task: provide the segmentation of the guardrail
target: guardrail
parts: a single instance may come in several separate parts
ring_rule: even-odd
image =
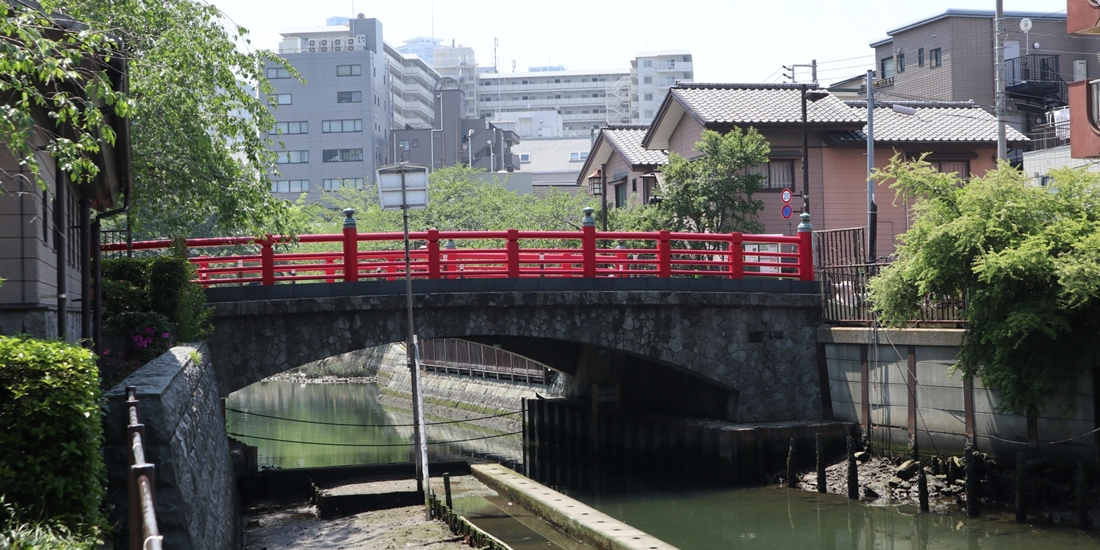
[[[433,229],[409,233],[410,240],[424,243],[411,252],[410,276],[420,279],[557,277],[562,278],[631,277],[714,277],[734,279],[754,277],[814,280],[811,228],[807,218],[796,236],[697,233],[596,231],[589,215],[581,231],[438,231]],[[259,245],[259,254],[193,256],[188,259],[198,268],[198,283],[205,285],[277,284],[295,282],[353,282],[361,280],[394,280],[404,275],[403,233],[357,233],[352,210],[348,209],[342,234],[302,235],[295,239],[279,236],[187,239],[183,244],[188,251],[205,248],[247,245]],[[275,246],[297,244],[339,245],[339,250],[275,253]],[[132,242],[132,250],[168,249],[175,244],[171,240]],[[107,253],[126,245],[104,244],[101,249]],[[359,250],[365,242],[379,250]],[[561,244],[553,247],[537,246],[550,241]]]
[[[436,372],[460,374],[478,377],[520,381],[528,383],[548,384],[550,380],[550,371],[545,365],[492,346],[458,339],[442,338],[423,340],[418,347],[420,363],[428,370]]]
[[[155,477],[154,465],[145,461],[143,440],[144,436],[144,425],[139,422],[138,411],[138,401],[136,397],[136,386],[126,387],[128,423],[127,428],[127,439],[130,448],[129,459],[128,491],[129,501],[129,537],[131,550],[161,550],[163,537],[159,533],[154,505],[153,490]]]

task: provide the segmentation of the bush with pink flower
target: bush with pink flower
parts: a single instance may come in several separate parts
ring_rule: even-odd
[[[168,350],[175,343],[174,329],[165,316],[151,312],[127,312],[114,316],[105,323],[106,330],[122,339],[123,350],[112,350],[112,353],[121,353],[123,359],[147,361],[156,357]]]

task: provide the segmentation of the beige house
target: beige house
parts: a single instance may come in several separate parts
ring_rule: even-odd
[[[577,185],[586,187],[590,195],[605,194],[608,206],[623,207],[631,200],[645,204],[655,197],[655,186],[660,170],[668,161],[668,154],[663,150],[652,150],[642,147],[642,140],[649,127],[644,125],[611,125],[601,129],[593,143],[584,165],[577,177]]]

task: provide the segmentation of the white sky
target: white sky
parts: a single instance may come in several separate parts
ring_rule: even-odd
[[[493,65],[493,38],[498,37],[501,71],[510,72],[513,59],[519,72],[538,65],[565,65],[568,70],[608,69],[627,70],[631,59],[640,51],[687,48],[693,55],[696,82],[783,82],[781,66],[818,60],[820,80],[825,83],[862,74],[874,65],[869,43],[885,36],[887,31],[951,8],[994,10],[995,0],[633,0],[509,0],[454,1],[400,0],[373,2],[365,0],[207,0],[220,8],[234,23],[249,29],[253,48],[277,49],[281,29],[323,25],[326,18],[338,15],[351,17],[360,12],[382,21],[384,40],[395,47],[408,38],[433,35],[437,38],[474,48],[479,66]],[[1067,0],[1004,0],[1004,10],[1065,14]],[[809,80],[808,70],[799,80]]]

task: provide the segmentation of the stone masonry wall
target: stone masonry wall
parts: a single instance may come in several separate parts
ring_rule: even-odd
[[[113,518],[121,522],[115,547],[121,549],[128,533],[126,522],[127,513],[126,480],[127,464],[125,386],[136,386],[139,404],[139,419],[145,426],[145,459],[155,465],[155,505],[160,531],[164,536],[164,547],[179,550],[222,550],[242,547],[239,502],[230,460],[227,436],[210,355],[205,344],[178,345],[141,368],[107,393],[106,439],[105,452],[108,468],[108,498],[114,507]]]

